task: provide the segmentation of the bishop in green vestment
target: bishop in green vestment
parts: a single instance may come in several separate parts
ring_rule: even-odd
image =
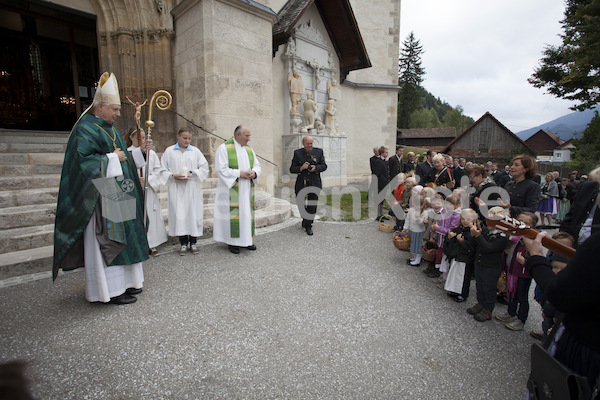
[[[85,266],[86,280],[86,298],[91,302],[110,302],[119,304],[135,302],[132,294],[141,292],[143,277],[141,262],[148,259],[148,243],[143,221],[143,190],[137,177],[136,166],[141,167],[146,163],[140,149],[130,154],[120,134],[112,125],[120,113],[120,100],[116,78],[106,73],[101,79],[94,100],[94,107],[89,109],[82,115],[73,128],[68,142],[62,171],[55,222],[53,276],[55,280],[59,269],[69,270]],[[102,185],[113,190],[101,193]]]

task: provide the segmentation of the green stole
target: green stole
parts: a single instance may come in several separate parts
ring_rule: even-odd
[[[239,177],[229,191],[230,215],[230,236],[233,238],[240,238],[239,217]],[[238,169],[238,160],[234,141],[233,137],[225,142],[228,156],[229,168],[234,169]],[[255,194],[254,181],[250,179],[251,189],[251,208],[252,216],[251,221],[252,225],[251,232],[254,237],[255,225]],[[252,149],[246,145],[245,148],[248,154],[251,169],[253,168],[254,162],[254,155]]]

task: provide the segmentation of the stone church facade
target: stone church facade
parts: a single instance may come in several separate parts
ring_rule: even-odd
[[[164,89],[173,94],[172,112],[154,111],[154,137],[159,153],[175,141],[175,133],[180,127],[193,125],[194,141],[211,162],[216,147],[240,124],[248,125],[252,132],[251,145],[262,159],[263,173],[262,186],[271,193],[278,187],[292,184],[296,176],[288,176],[292,151],[301,146],[301,137],[308,133],[315,139],[315,146],[324,148],[329,168],[324,175],[324,185],[331,186],[366,181],[370,173],[368,159],[374,146],[385,145],[393,147],[396,142],[397,76],[398,72],[400,0],[260,0],[50,0],[56,7],[95,18],[99,71],[112,71],[118,77],[122,98],[149,99],[156,90]],[[295,113],[288,83],[296,69],[305,89]],[[123,132],[133,123],[134,108],[124,102],[122,117],[117,127]],[[304,106],[309,91],[313,97],[316,110],[314,124],[308,124]]]

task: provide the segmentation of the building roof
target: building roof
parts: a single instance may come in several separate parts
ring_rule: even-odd
[[[524,142],[533,149],[539,151],[543,151],[552,150],[560,146],[561,142],[560,138],[556,135],[549,131],[545,131],[541,129],[532,135],[526,140]]]
[[[370,61],[352,9],[349,0],[288,0],[277,15],[278,21],[273,27],[273,54],[274,56],[279,46],[287,42],[300,18],[309,7],[314,3],[318,10],[339,59],[340,67],[340,83],[342,83],[350,71],[371,67]]]
[[[438,128],[401,128],[397,129],[397,133],[399,134],[399,138],[403,139],[414,138],[456,138],[456,128],[452,127],[440,127]]]
[[[498,120],[488,111],[476,121],[469,127],[459,135],[451,142],[446,147],[442,152],[447,152],[453,144],[466,134],[472,129],[480,123],[484,118],[488,116],[506,131],[526,148],[532,152],[533,155],[536,152],[532,149],[522,140],[511,131]]]

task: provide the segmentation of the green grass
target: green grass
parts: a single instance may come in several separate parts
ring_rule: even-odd
[[[322,217],[323,221],[328,219],[337,220],[348,222],[367,219],[368,217],[368,192],[364,191],[360,191],[360,217],[355,220],[353,213],[354,199],[352,194],[334,195],[331,194],[327,195],[326,204],[335,208],[339,208],[340,212],[339,217],[333,218],[336,216],[330,215]]]

